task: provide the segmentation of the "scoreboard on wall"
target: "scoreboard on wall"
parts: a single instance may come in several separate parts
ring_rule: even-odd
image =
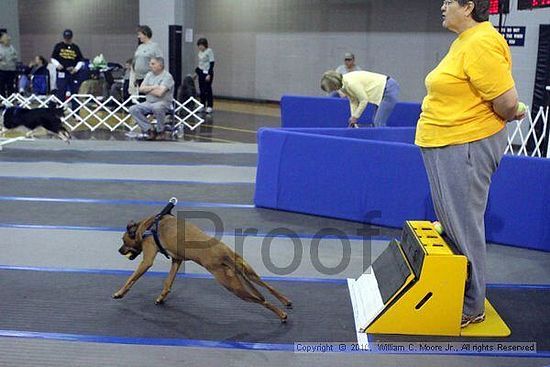
[[[494,14],[505,13],[509,13],[509,0],[490,0],[489,14],[493,15]]]
[[[518,0],[518,10],[523,10],[534,9],[539,8],[550,7],[550,0]],[[502,13],[502,14],[509,13],[510,4],[510,0],[490,0],[490,4],[489,13],[493,15],[493,14],[497,14]]]
[[[539,8],[550,7],[550,0],[518,0],[518,10],[533,9]]]

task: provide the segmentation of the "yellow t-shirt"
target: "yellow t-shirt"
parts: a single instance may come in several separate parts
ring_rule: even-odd
[[[360,118],[368,103],[379,105],[382,100],[387,80],[387,76],[382,74],[365,71],[355,71],[343,74],[343,86],[341,90],[349,99],[351,111],[351,115],[356,118]]]
[[[417,127],[415,143],[423,147],[438,147],[472,142],[491,136],[505,127],[505,121],[494,112],[491,101],[515,86],[511,71],[512,64],[510,50],[504,38],[496,30],[490,22],[482,22],[460,34],[452,44],[448,53],[436,68],[429,73],[425,80],[427,95],[422,102],[422,111]]]

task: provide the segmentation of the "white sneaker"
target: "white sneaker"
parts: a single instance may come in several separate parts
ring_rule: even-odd
[[[206,113],[209,114],[213,112],[213,108],[211,107],[207,107],[206,109]]]

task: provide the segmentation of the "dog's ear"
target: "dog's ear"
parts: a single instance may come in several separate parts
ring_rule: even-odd
[[[155,218],[156,217],[152,216],[148,218],[143,220],[138,223],[137,222],[137,227],[135,230],[135,238],[137,242],[141,242],[143,234],[149,226],[151,226]]]
[[[136,229],[138,225],[132,219],[127,225],[126,230],[130,238],[134,239],[136,234]]]

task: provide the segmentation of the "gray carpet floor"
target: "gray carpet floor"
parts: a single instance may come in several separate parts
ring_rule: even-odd
[[[256,151],[255,144],[185,143],[144,143],[132,141],[97,141],[75,140],[69,145],[53,140],[18,141],[5,146],[0,158],[0,270],[3,276],[0,280],[0,299],[13,299],[11,314],[43,308],[55,309],[66,302],[70,305],[94,302],[86,292],[87,284],[108,296],[137,264],[122,257],[115,251],[120,245],[121,230],[128,221],[156,213],[168,198],[176,195],[183,204],[179,209],[186,212],[199,211],[220,218],[224,226],[222,239],[231,247],[239,250],[262,277],[342,279],[358,277],[364,268],[384,250],[389,238],[399,236],[400,230],[392,228],[367,227],[371,238],[365,242],[356,236],[365,225],[335,219],[240,206],[253,204]],[[303,354],[286,351],[263,351],[207,346],[189,346],[131,345],[120,342],[101,343],[40,336],[40,322],[23,324],[26,318],[8,320],[4,309],[1,317],[28,334],[0,333],[0,366],[150,366],[158,363],[175,365],[274,366],[357,366],[542,366],[550,364],[550,356],[525,358],[498,356],[412,355],[360,353]],[[490,283],[550,284],[550,254],[506,246],[488,245],[488,279]],[[194,302],[191,310],[173,311],[193,314],[207,308],[218,314],[223,312],[223,305],[215,303],[227,293],[211,280],[177,279],[173,304]],[[321,264],[335,268],[343,259],[348,265],[336,275],[320,272],[311,257],[313,235],[325,228],[336,228],[351,239],[348,244],[335,239],[324,239],[318,247]],[[151,276],[125,303],[114,303],[115,311],[146,302],[149,308],[163,279]],[[244,313],[243,326],[255,317],[263,319],[259,331],[267,334],[272,315],[255,304],[242,306],[236,298],[230,315],[235,318]],[[329,314],[321,314],[323,308],[311,303],[309,319],[318,319],[319,327],[343,320]],[[524,303],[541,301],[533,295],[505,300],[513,309],[526,309],[525,317],[535,310]],[[80,275],[84,269],[125,271],[124,275],[112,275],[109,282],[98,280],[102,276]],[[333,296],[344,297],[328,287],[314,283],[318,300]],[[295,259],[297,248],[302,252],[302,259],[291,273],[280,273],[268,261],[282,269]],[[209,299],[195,299],[192,284],[202,284],[201,289],[213,289]],[[150,271],[166,273],[170,263],[160,255]],[[298,238],[279,237],[272,238],[265,235],[278,228],[284,228]],[[213,235],[213,224],[206,219],[193,218],[196,223]],[[204,274],[205,270],[194,264],[187,264],[184,271],[190,274]],[[257,235],[235,236],[234,230],[257,229]],[[49,300],[42,301],[35,296],[46,289]],[[97,307],[107,312],[114,311],[107,302]],[[155,319],[148,319],[156,328],[166,324],[167,320],[157,324]],[[59,269],[67,283],[54,276]],[[238,334],[238,321],[232,328],[233,336]],[[72,291],[82,297],[63,297]],[[548,313],[531,315],[541,320]],[[344,246],[349,246],[350,254],[344,255]],[[307,327],[303,325],[299,332],[308,333]],[[191,317],[185,321],[192,324],[196,321]],[[133,317],[152,317],[142,313]],[[77,333],[79,325],[70,325]],[[208,327],[200,332],[208,336]]]

